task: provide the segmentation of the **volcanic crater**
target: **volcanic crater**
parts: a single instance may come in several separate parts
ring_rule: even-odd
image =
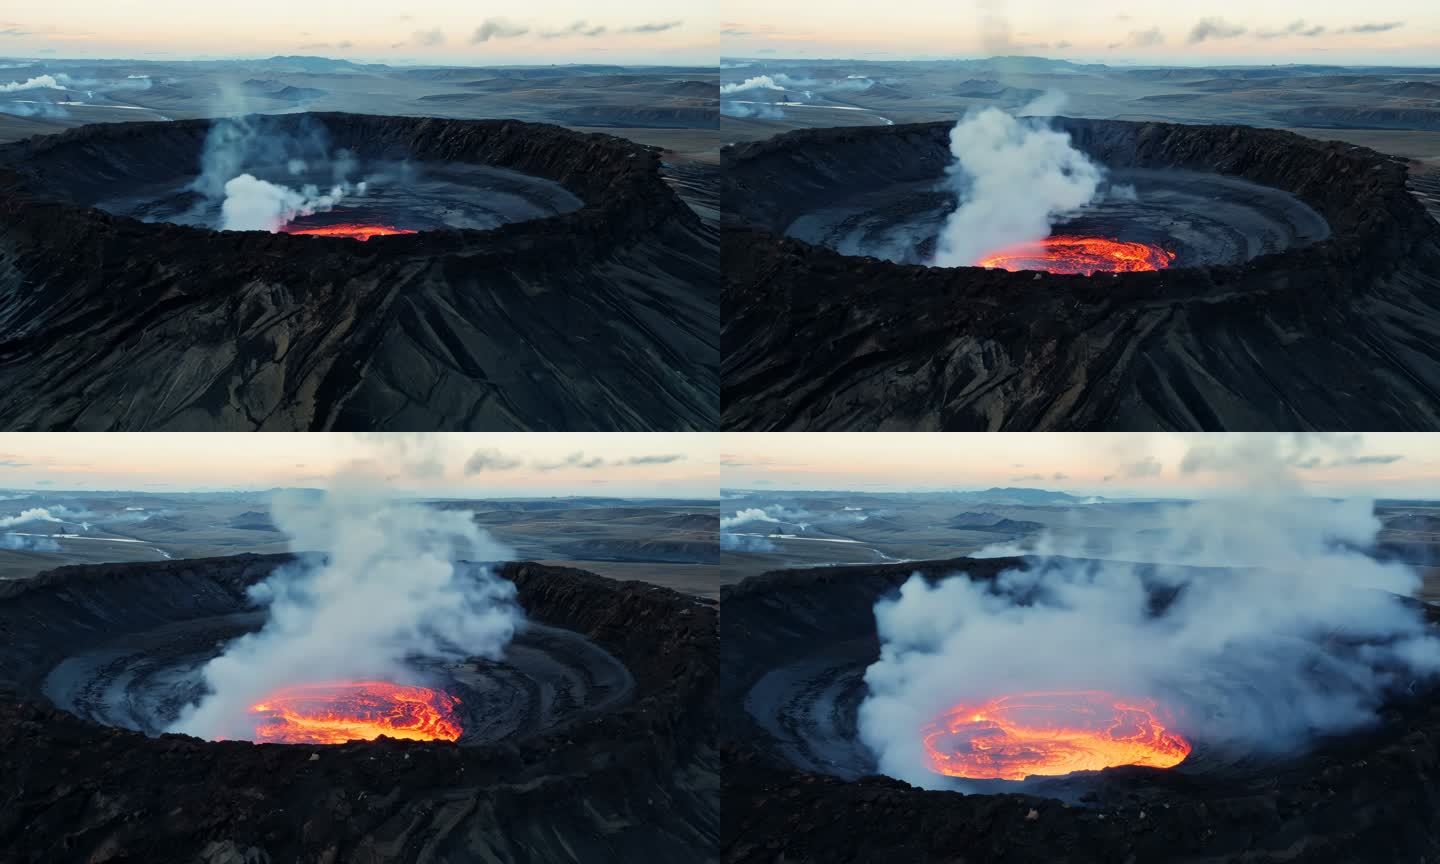
[[[917,571],[934,580],[964,571],[973,579],[991,580],[1023,559],[999,558],[771,572],[724,589],[725,631],[721,647],[722,756],[725,766],[723,857],[732,862],[901,860],[922,862],[963,860],[1052,861],[1058,848],[1072,861],[1383,861],[1428,859],[1440,848],[1440,701],[1432,691],[1395,693],[1374,730],[1326,740],[1301,753],[1211,744],[1198,733],[1160,767],[1124,766],[1014,782],[973,778],[924,790],[879,774],[875,756],[859,737],[858,711],[866,695],[864,671],[881,656],[873,612],[876,601],[892,594]],[[1139,694],[1194,717],[1219,709],[1219,717],[1246,701],[1239,678],[1201,674],[1166,693]],[[1440,612],[1428,608],[1431,623],[1440,624]]]
[[[226,119],[96,125],[0,147],[0,412],[11,429],[666,429],[714,428],[717,410],[718,254],[716,233],[667,184],[656,150],[618,138],[517,121],[473,121],[299,112]],[[325,206],[303,205],[274,230],[216,230],[250,223],[227,219],[229,183],[246,174],[255,186],[309,189]],[[228,139],[226,124],[242,124],[243,156],[214,160]]]
[[[1440,428],[1440,332],[1440,228],[1406,188],[1404,163],[1360,147],[1256,128],[1054,118],[1050,123],[1107,172],[1100,200],[1054,226],[1050,242],[1103,244],[1095,255],[1069,263],[1043,249],[993,249],[978,267],[931,267],[940,226],[957,201],[949,177],[951,123],[802,130],[723,149],[723,421],[727,429],[1175,429]]]
[[[459,733],[449,740],[401,740],[405,734],[332,745],[208,741],[162,732],[201,691],[198,669],[235,637],[259,628],[265,616],[248,605],[245,591],[294,557],[243,555],[220,559],[67,567],[0,587],[0,729],[0,761],[14,782],[3,795],[0,842],[23,860],[52,860],[54,838],[63,836],[63,854],[87,861],[100,854],[145,861],[336,860],[564,861],[713,860],[718,827],[718,768],[715,745],[716,620],[713,606],[654,586],[615,582],[580,571],[525,563],[504,565],[500,575],[514,583],[530,624],[499,660],[414,665],[414,684],[441,696]]]

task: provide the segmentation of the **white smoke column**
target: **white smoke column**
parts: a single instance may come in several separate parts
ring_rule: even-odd
[[[9,517],[0,517],[0,528],[8,528],[30,522],[42,521],[56,523],[61,523],[66,521],[53,514],[48,508],[30,508],[15,516]],[[65,508],[56,508],[63,513]]]
[[[788,77],[782,74],[774,77],[767,75],[752,77],[740,82],[735,82],[721,85],[720,92],[722,96],[753,90],[765,90],[783,91],[788,88],[777,81],[776,77],[789,83]]]
[[[304,493],[282,493],[272,504],[272,518],[291,537],[294,550],[322,550],[327,559],[282,568],[250,591],[252,599],[270,606],[264,629],[236,640],[202,669],[207,694],[198,704],[187,707],[169,730],[209,738],[244,738],[254,732],[246,709],[275,688],[338,679],[377,679],[420,684],[407,661],[416,658],[456,660],[473,656],[498,659],[524,621],[511,584],[484,567],[457,566],[457,562],[506,560],[514,554],[477,527],[470,514],[387,500],[362,478],[339,478],[325,497]]]
[[[952,705],[1028,691],[1101,689],[1136,698],[1154,698],[1178,712],[1179,732],[1218,753],[1282,752],[1302,747],[1316,735],[1348,732],[1370,723],[1386,693],[1440,672],[1440,645],[1415,605],[1401,601],[1417,590],[1419,578],[1407,565],[1378,562],[1366,554],[1380,526],[1371,501],[1301,498],[1283,484],[1249,490],[1243,497],[1171,507],[1121,528],[1103,560],[1077,560],[1091,551],[1088,543],[1051,535],[1027,570],[1006,571],[995,583],[972,582],[961,573],[932,585],[918,574],[875,609],[882,656],[865,674],[869,693],[859,712],[859,732],[886,774],[929,788],[955,788],[957,784],[928,770],[919,730]],[[1157,591],[1179,589],[1174,601],[1157,613],[1152,604]]]
[[[971,266],[989,253],[1011,245],[1044,240],[1056,220],[1098,199],[1104,170],[1072,145],[1069,134],[1052,129],[1044,119],[1018,118],[992,106],[968,114],[951,130],[950,149],[955,161],[949,169],[949,181],[959,200],[958,208],[947,216],[937,240],[934,266]],[[1021,110],[1020,114],[1049,115],[1059,107],[1059,97],[1047,93]]]
[[[258,230],[276,232],[297,217],[332,210],[352,189],[347,185],[336,185],[323,195],[316,186],[308,185],[298,190],[261,180],[249,174],[243,174],[228,181],[224,186],[225,198],[222,207],[221,229],[231,231]]]
[[[44,89],[67,90],[63,82],[68,82],[67,76],[61,75],[57,77],[50,75],[33,77],[23,82],[13,82],[6,84],[0,84],[0,92],[17,92],[34,89]]]
[[[811,514],[800,510],[788,510],[780,505],[771,505],[761,508],[747,508],[739,510],[733,516],[721,517],[720,526],[721,530],[756,521],[778,524],[795,524],[803,531],[808,528]]]

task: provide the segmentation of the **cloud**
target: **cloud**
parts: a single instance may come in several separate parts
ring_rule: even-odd
[[[347,50],[353,47],[353,41],[345,40],[336,43],[322,42],[308,43],[298,46],[300,50]]]
[[[32,32],[20,30],[20,29],[12,27],[8,27],[4,29],[0,29],[0,37],[14,37],[16,38],[34,35]]]
[[[1153,457],[1147,457],[1146,459],[1136,462],[1123,465],[1116,472],[1122,476],[1134,478],[1157,476],[1162,473],[1163,467],[1160,462]]]
[[[1298,488],[1296,471],[1326,470],[1354,466],[1387,465],[1402,461],[1405,457],[1392,454],[1363,454],[1364,438],[1357,434],[1335,433],[1298,433],[1288,435],[1278,434],[1259,436],[1237,435],[1224,438],[1213,438],[1190,449],[1180,463],[1181,474],[1211,473],[1245,478],[1246,482],[1278,490]]]
[[[1361,456],[1340,460],[1336,460],[1335,465],[1390,464],[1403,460],[1405,457],[1401,455],[1373,455],[1371,456]]]
[[[439,27],[434,29],[417,31],[413,34],[413,41],[422,46],[436,46],[443,45],[445,41],[445,36],[443,31]]]
[[[658,454],[656,455],[648,455],[633,457],[624,460],[623,464],[634,465],[661,464],[668,464],[683,460],[687,457],[681,454]]]
[[[16,468],[27,467],[30,463],[21,461],[9,454],[0,454],[0,468]]]
[[[522,464],[522,460],[508,456],[493,448],[476,450],[467,461],[464,467],[465,476],[472,476],[489,471],[501,471],[510,470],[518,467]]]
[[[720,32],[721,36],[738,37],[744,37],[752,35],[751,31],[738,27],[723,27]]]
[[[584,19],[573,22],[566,27],[559,30],[549,31],[542,31],[539,35],[545,39],[565,38],[574,36],[593,37],[603,35],[607,29],[604,25],[591,26]]]
[[[1164,44],[1165,38],[1159,27],[1152,27],[1148,29],[1131,31],[1123,41],[1109,44],[1111,49],[1124,46],[1133,47],[1152,47]]]
[[[682,19],[662,22],[647,23],[630,27],[623,28],[621,32],[632,33],[653,33],[662,32],[680,27],[683,23]]]
[[[1234,38],[1246,33],[1246,27],[1232,24],[1219,17],[1208,17],[1200,20],[1192,29],[1186,41],[1190,44],[1197,44],[1207,41]]]
[[[557,463],[538,463],[534,466],[541,471],[551,471],[566,468],[575,468],[587,470],[602,467],[606,461],[601,457],[586,458],[583,451],[576,451]]]
[[[1053,475],[1052,479],[1056,481],[1060,481],[1069,480],[1068,475],[1062,472],[1057,472]]]
[[[1396,21],[1394,22],[1372,23],[1362,24],[1340,29],[1336,32],[1343,33],[1372,33],[1385,32],[1403,27],[1406,23],[1402,21]]]
[[[1041,474],[1036,473],[1034,474],[1030,474],[1017,476],[1013,476],[1010,478],[1012,482],[1037,482],[1046,480],[1046,476]]]
[[[475,31],[470,40],[473,45],[487,42],[493,39],[500,39],[517,38],[530,32],[527,26],[514,24],[502,18],[488,18]]]
[[[1297,19],[1279,31],[1258,31],[1257,35],[1262,39],[1271,39],[1292,36],[1299,36],[1309,38],[1318,36],[1326,32],[1326,28],[1322,26],[1307,27],[1303,19]]]

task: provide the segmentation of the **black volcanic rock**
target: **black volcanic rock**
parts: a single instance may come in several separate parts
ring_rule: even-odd
[[[321,124],[334,145],[364,158],[480,164],[554,181],[585,204],[573,212],[480,230],[441,230],[358,241],[257,232],[226,232],[127,218],[83,206],[111,190],[195,174],[210,121],[111,124],[85,127],[0,148],[0,426],[11,429],[140,430],[682,430],[715,428],[718,409],[718,262],[716,234],[662,180],[655,151],[622,139],[515,121],[469,121],[321,113],[264,117],[274,131]]]
[[[1114,168],[1179,169],[1226,175],[1288,192],[1328,221],[1329,238],[1234,264],[1091,277],[903,265],[842,254],[781,236],[791,222],[844,189],[881,189],[940,177],[948,162],[948,123],[797,131],[724,149],[723,428],[735,430],[1181,430],[1440,429],[1440,228],[1407,190],[1404,163],[1357,146],[1242,126],[1195,126],[1060,118],[1055,121],[1085,153]]]
[[[715,861],[719,824],[716,738],[717,614],[714,606],[644,582],[616,582],[577,570],[524,563],[505,564],[501,574],[515,583],[529,619],[583,634],[622,662],[635,679],[635,697],[618,708],[519,739],[477,746],[384,739],[333,746],[208,742],[178,734],[156,737],[91,723],[50,707],[38,688],[50,665],[70,652],[161,623],[225,613],[243,605],[243,590],[292,557],[244,555],[225,558],[59,568],[25,581],[0,583],[0,805],[0,858],[6,861],[269,862],[552,862]]]
[[[1005,862],[1016,864],[1158,864],[1227,862],[1329,864],[1435,861],[1440,852],[1440,702],[1432,691],[1385,707],[1377,730],[1328,744],[1304,757],[1245,776],[1206,777],[1146,768],[1103,770],[1082,804],[1023,794],[965,794],[921,789],[884,776],[850,779],[799,770],[784,756],[780,745],[747,710],[747,695],[766,673],[837,642],[880,657],[872,606],[918,571],[933,579],[964,571],[976,579],[991,579],[1018,559],[959,559],[907,564],[776,571],[722,588],[721,695],[721,750],[724,769],[722,857],[727,864],[815,864]]]

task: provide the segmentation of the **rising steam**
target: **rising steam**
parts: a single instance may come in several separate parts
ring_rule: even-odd
[[[48,508],[30,508],[14,516],[0,517],[0,528],[7,528],[31,522],[42,522],[61,523],[65,521],[54,513]],[[65,508],[55,508],[63,514]]]
[[[275,232],[296,218],[330,211],[348,195],[365,193],[367,184],[363,181],[353,186],[347,183],[335,185],[323,194],[316,185],[307,185],[298,190],[259,179],[247,173],[230,180],[224,185],[225,197],[222,206],[222,230],[259,230]]]
[[[938,236],[933,266],[970,266],[995,249],[1044,240],[1057,220],[1097,200],[1104,177],[1104,169],[1072,145],[1069,134],[1055,130],[1042,118],[1058,111],[1064,96],[1048,92],[1020,110],[1018,118],[992,106],[967,114],[950,133],[950,148],[955,161],[949,168],[948,184],[957,196],[958,208],[948,215]]]
[[[1409,566],[1379,562],[1365,554],[1380,527],[1371,501],[1303,499],[1283,483],[1250,489],[1241,497],[1159,508],[1108,535],[1054,533],[1041,538],[1028,569],[1006,571],[994,582],[973,582],[962,574],[932,584],[917,574],[875,609],[883,655],[865,674],[870,693],[859,711],[859,732],[886,774],[930,788],[954,788],[954,782],[930,772],[917,731],[951,705],[1025,691],[1096,689],[1163,701],[1177,710],[1176,730],[1221,757],[1299,749],[1318,735],[1347,732],[1368,725],[1386,694],[1410,689],[1420,677],[1440,673],[1440,643],[1427,628],[1416,605],[1406,601],[1420,582]],[[1255,477],[1275,476],[1274,465],[1253,471]],[[1015,554],[1008,546],[991,554]]]
[[[281,493],[271,506],[275,525],[290,535],[294,549],[319,551],[324,554],[280,569],[250,590],[251,600],[268,606],[268,620],[262,630],[236,640],[201,670],[207,695],[183,711],[170,730],[210,738],[245,738],[252,733],[245,710],[264,694],[284,686],[343,678],[418,683],[410,661],[417,658],[452,659],[474,656],[498,659],[524,620],[512,585],[484,567],[458,564],[463,561],[498,561],[513,555],[476,526],[469,514],[387,500],[361,479],[341,478],[325,496],[308,493]]]
[[[201,210],[219,204],[221,230],[279,231],[294,219],[334,209],[347,197],[366,195],[369,181],[351,182],[350,175],[358,169],[354,156],[345,150],[332,151],[329,135],[321,124],[306,122],[280,132],[265,115],[247,114],[249,106],[244,90],[231,86],[222,87],[216,118],[208,131],[201,155],[201,172],[188,187],[202,198]],[[254,176],[254,166],[284,166],[291,176],[301,175],[311,166],[329,166],[330,185],[306,184],[296,188]]]
[[[63,75],[56,76],[47,74],[30,78],[23,82],[18,81],[0,84],[0,92],[18,92],[35,89],[47,89],[64,90],[68,88],[64,85],[69,83],[67,76]]]

